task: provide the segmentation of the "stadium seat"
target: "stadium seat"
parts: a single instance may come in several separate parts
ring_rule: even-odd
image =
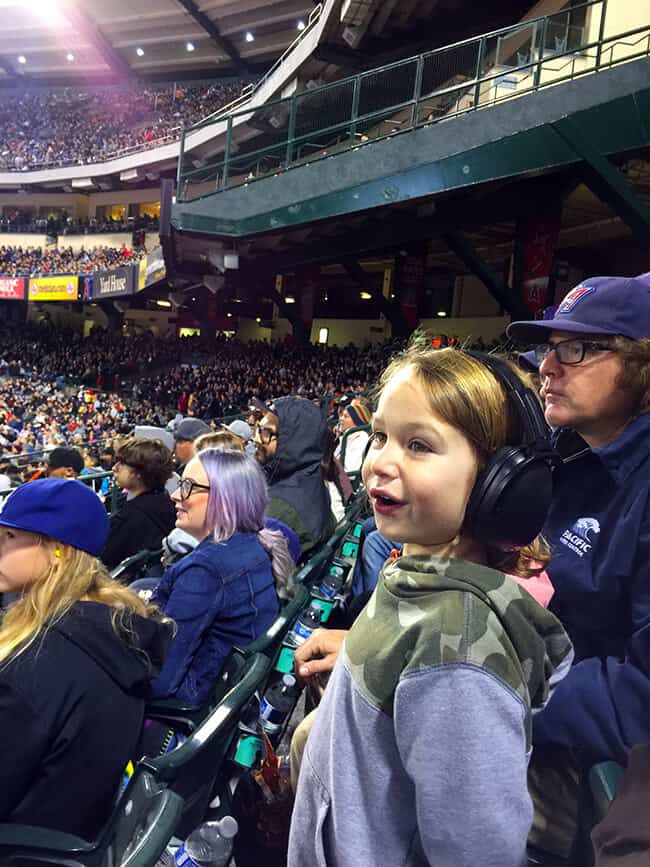
[[[110,819],[96,841],[89,842],[75,836],[49,829],[15,824],[0,825],[0,863],[5,867],[34,867],[39,864],[63,865],[73,867],[153,867],[175,832],[183,810],[183,798],[172,789],[161,785],[147,769],[138,767],[118,802]]]
[[[160,560],[163,553],[163,548],[153,550],[144,550],[124,559],[110,572],[112,578],[123,583],[131,583],[139,578],[143,578],[148,568],[160,564]],[[126,576],[128,576],[128,580],[124,581]]]
[[[239,678],[212,712],[189,736],[185,742],[170,752],[158,757],[144,757],[138,766],[150,772],[159,784],[164,784],[183,799],[184,807],[178,828],[178,835],[185,838],[202,820],[221,780],[223,763],[237,734],[239,721],[247,706],[258,690],[262,690],[270,671],[271,659],[258,652],[245,659]],[[229,795],[225,790],[228,781],[224,779],[221,793],[226,801]]]

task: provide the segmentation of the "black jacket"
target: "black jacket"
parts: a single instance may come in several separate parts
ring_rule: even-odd
[[[109,816],[126,763],[139,757],[135,753],[143,722],[144,699],[150,678],[158,673],[170,640],[171,627],[156,620],[132,616],[128,643],[117,636],[112,626],[109,606],[86,601],[75,605],[60,621],[45,631],[26,651],[0,667],[0,749],[3,760],[0,793],[0,821],[49,827],[93,840]]]
[[[269,503],[266,514],[284,522],[296,532],[300,541],[303,555],[319,544],[327,540],[335,528],[335,520],[331,510],[329,494],[323,478],[321,463],[325,440],[326,422],[317,406],[310,401],[299,397],[284,397],[275,401],[273,412],[279,419],[277,450],[273,458],[263,467],[269,485]]]
[[[174,505],[164,488],[141,494],[126,502],[122,508],[111,516],[108,540],[100,558],[108,569],[112,569],[128,557],[143,550],[154,550],[161,547],[162,539],[168,535],[174,527],[176,518]]]

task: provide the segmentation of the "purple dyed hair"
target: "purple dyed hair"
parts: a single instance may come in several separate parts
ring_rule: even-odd
[[[268,502],[268,492],[265,476],[258,462],[241,451],[213,448],[200,451],[197,456],[207,474],[210,487],[206,516],[206,524],[216,542],[226,541],[236,532],[258,532],[264,527],[264,515]]]

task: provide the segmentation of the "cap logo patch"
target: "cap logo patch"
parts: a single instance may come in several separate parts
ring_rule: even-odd
[[[590,286],[578,286],[569,292],[562,301],[557,310],[557,314],[565,314],[571,312],[579,302],[591,293],[596,291],[596,287]]]

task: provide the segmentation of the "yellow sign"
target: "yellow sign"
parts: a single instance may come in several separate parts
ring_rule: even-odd
[[[147,264],[147,258],[146,256],[139,260],[138,269],[138,292],[144,289],[146,284]]]
[[[44,277],[33,278],[29,279],[28,298],[31,301],[39,301],[43,302],[50,301],[76,301],[78,296],[78,277],[75,275]]]

